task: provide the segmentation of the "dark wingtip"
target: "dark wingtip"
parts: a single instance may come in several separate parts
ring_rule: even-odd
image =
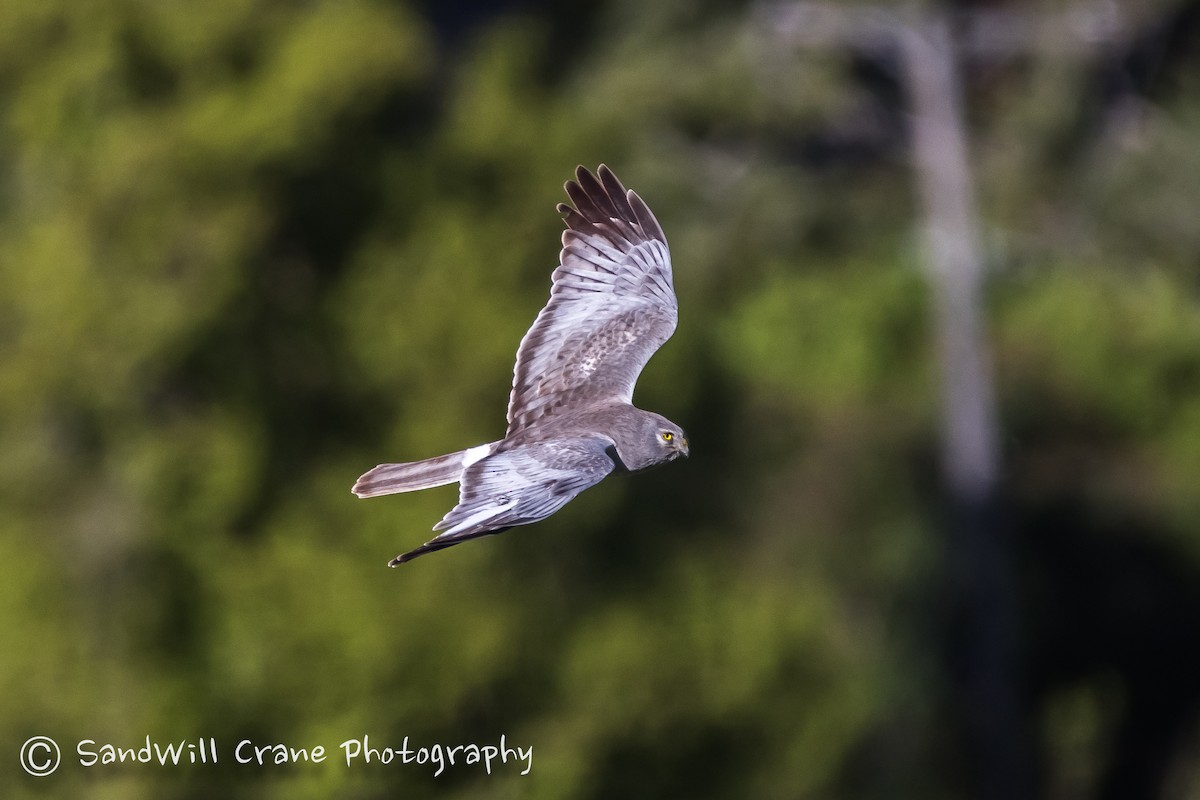
[[[414,549],[398,555],[388,562],[389,567],[394,567],[412,560],[422,555],[440,550],[458,543],[458,540],[440,541],[436,538]]]
[[[426,546],[422,546],[413,550],[399,554],[388,562],[389,568],[394,568],[419,556],[430,551]]]
[[[591,175],[588,169],[581,164],[574,169],[574,179],[564,182],[564,188],[570,195],[572,187],[580,188],[587,180]]]
[[[401,554],[392,559],[388,564],[389,567],[394,567],[423,555],[441,550],[475,539],[499,534],[511,529],[512,525],[489,530],[485,530],[459,534],[451,538],[444,538],[445,534],[435,538],[416,548]],[[438,530],[442,524],[440,521],[434,530]]]

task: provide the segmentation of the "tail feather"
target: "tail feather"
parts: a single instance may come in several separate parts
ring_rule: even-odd
[[[414,462],[378,465],[361,476],[352,488],[352,492],[361,498],[413,491],[457,482],[465,467],[487,454],[494,445],[485,445],[478,448],[474,448]]]

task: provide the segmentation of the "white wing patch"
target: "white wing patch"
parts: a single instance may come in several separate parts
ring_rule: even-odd
[[[494,442],[470,448],[463,452],[462,467],[466,469],[491,453],[495,446]]]

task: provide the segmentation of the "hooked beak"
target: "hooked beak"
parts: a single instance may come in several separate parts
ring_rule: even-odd
[[[677,451],[685,457],[689,457],[689,445],[686,437],[680,437],[676,447]]]

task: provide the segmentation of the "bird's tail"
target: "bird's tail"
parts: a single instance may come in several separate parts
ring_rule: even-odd
[[[490,453],[495,443],[414,462],[378,465],[361,476],[352,488],[352,492],[360,498],[364,498],[413,491],[457,482],[466,467]]]

